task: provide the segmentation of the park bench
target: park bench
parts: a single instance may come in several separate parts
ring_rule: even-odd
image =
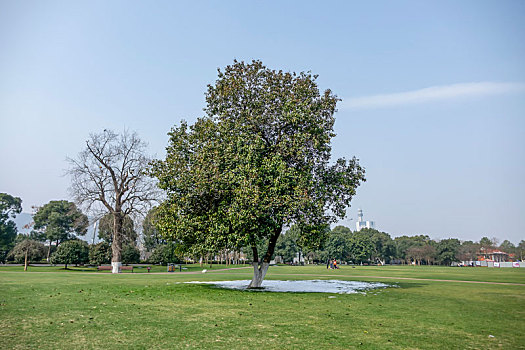
[[[108,265],[104,266],[99,266],[96,268],[100,271],[105,270],[112,270],[112,266],[107,266]],[[133,272],[133,266],[121,266],[121,270],[131,270],[132,274]]]

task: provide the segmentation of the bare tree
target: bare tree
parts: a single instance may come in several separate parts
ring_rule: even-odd
[[[70,165],[68,173],[71,177],[72,183],[70,190],[76,202],[84,206],[93,214],[101,216],[109,212],[113,217],[112,265],[114,273],[120,273],[122,250],[122,232],[124,217],[147,212],[151,205],[158,197],[159,191],[154,181],[146,173],[151,159],[145,154],[147,144],[141,140],[135,132],[131,133],[125,131],[120,135],[105,129],[102,133],[90,134],[90,138],[86,142],[86,148],[74,159],[68,158]]]

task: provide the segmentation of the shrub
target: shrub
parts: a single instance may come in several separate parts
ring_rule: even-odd
[[[124,264],[137,263],[140,261],[140,252],[136,246],[131,244],[127,244],[123,246],[122,253],[122,263]]]
[[[110,264],[112,255],[110,244],[106,242],[101,242],[94,245],[89,246],[89,260],[90,264],[95,265]]]
[[[56,251],[51,258],[51,262],[54,264],[65,264],[66,270],[68,264],[74,264],[76,265],[88,262],[89,260],[89,248],[87,243],[83,241],[79,240],[71,240],[63,243],[59,245]]]

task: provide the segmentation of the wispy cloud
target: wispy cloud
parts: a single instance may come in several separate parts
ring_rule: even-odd
[[[417,90],[396,93],[347,98],[342,101],[339,109],[358,109],[381,108],[404,105],[419,104],[430,102],[448,100],[464,97],[473,97],[503,94],[525,91],[525,84],[521,83],[483,82],[476,82],[474,83],[464,83],[429,87]]]

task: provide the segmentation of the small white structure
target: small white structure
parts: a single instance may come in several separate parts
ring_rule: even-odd
[[[358,220],[356,223],[356,230],[359,231],[364,228],[369,228],[374,229],[375,227],[375,222],[373,221],[365,221],[363,218],[363,213],[362,209],[358,209]]]

